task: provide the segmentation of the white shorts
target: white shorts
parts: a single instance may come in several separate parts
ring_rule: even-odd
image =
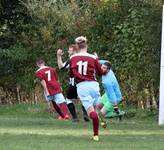
[[[100,92],[99,83],[95,81],[84,81],[77,84],[77,92],[80,99],[82,103],[86,110],[88,110],[89,107],[97,105],[99,102],[101,97]]]
[[[47,96],[47,100],[50,101],[54,101],[58,104],[65,102],[66,102],[64,97],[62,93],[59,93],[51,96]]]

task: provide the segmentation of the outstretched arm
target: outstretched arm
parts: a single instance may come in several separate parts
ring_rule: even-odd
[[[64,66],[64,64],[62,60],[62,55],[64,54],[62,49],[58,49],[57,52],[57,61],[59,69],[63,68]]]

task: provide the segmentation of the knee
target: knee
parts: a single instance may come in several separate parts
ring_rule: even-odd
[[[96,112],[94,111],[89,114],[89,115],[91,119],[98,119],[98,116]]]

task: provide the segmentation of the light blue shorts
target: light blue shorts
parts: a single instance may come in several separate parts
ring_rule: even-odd
[[[77,84],[77,92],[80,99],[82,103],[86,110],[88,110],[89,107],[97,105],[99,102],[101,97],[100,92],[100,90],[98,82],[94,81],[84,81]]]
[[[47,100],[50,101],[54,101],[58,104],[65,102],[66,102],[64,97],[62,93],[59,93],[51,96],[47,96]]]

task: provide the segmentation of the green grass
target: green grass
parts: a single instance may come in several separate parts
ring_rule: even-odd
[[[164,150],[164,126],[158,126],[157,124],[156,117],[149,115],[147,116],[143,114],[141,118],[137,117],[128,119],[124,119],[120,124],[117,119],[108,120],[108,128],[104,129],[100,128],[100,142],[95,142],[90,139],[92,132],[92,128],[91,123],[86,123],[82,120],[78,123],[73,123],[70,121],[59,121],[55,119],[53,115],[48,113],[44,111],[45,107],[44,105],[15,105],[11,106],[0,106],[0,150],[100,150],[98,149],[105,150]]]

